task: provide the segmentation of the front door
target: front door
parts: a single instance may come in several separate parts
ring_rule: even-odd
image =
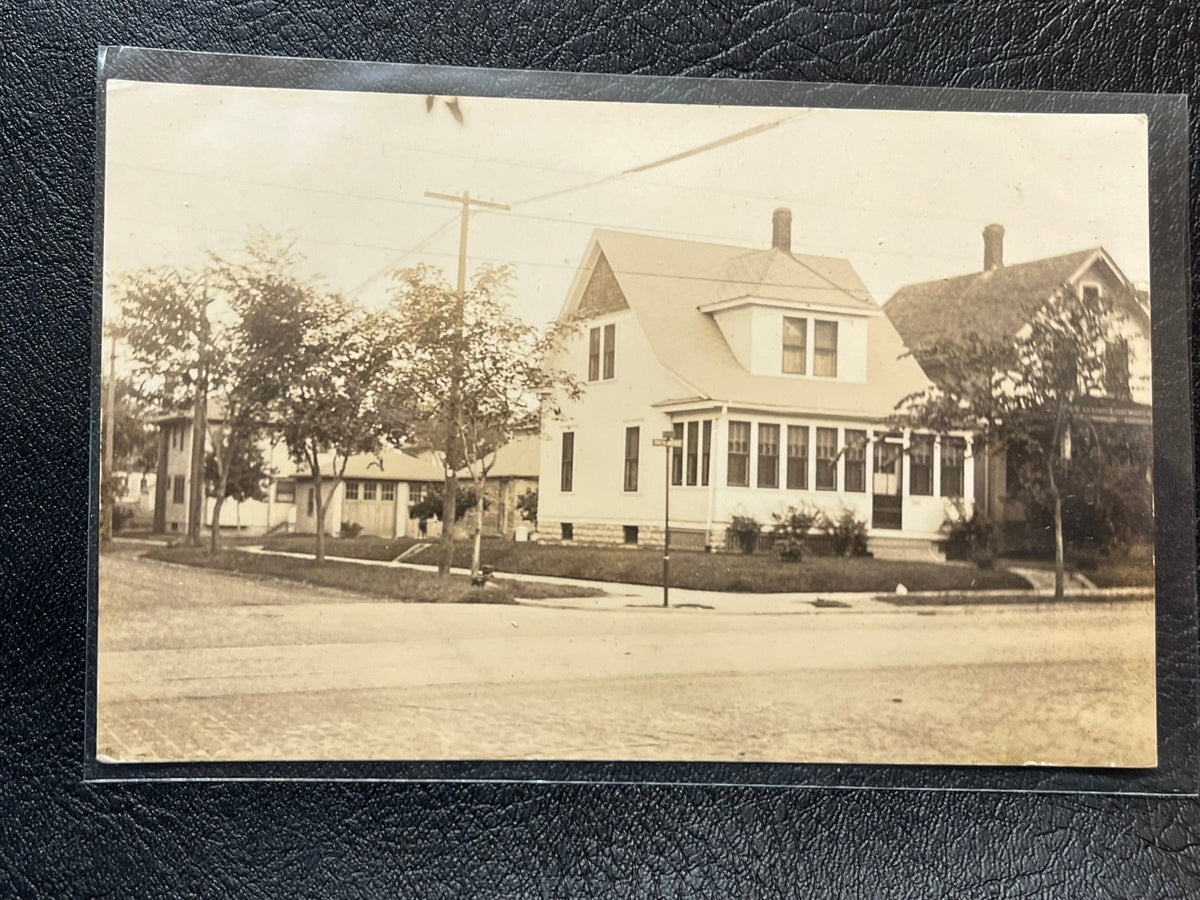
[[[879,439],[874,442],[872,491],[873,527],[879,529],[891,529],[900,530],[902,526],[902,509],[903,451],[902,444],[898,441]]]

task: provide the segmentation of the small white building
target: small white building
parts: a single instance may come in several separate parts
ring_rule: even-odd
[[[758,250],[608,230],[595,231],[560,316],[582,325],[553,363],[587,381],[582,399],[563,403],[564,418],[545,421],[539,487],[539,530],[544,538],[607,543],[662,543],[665,487],[670,480],[672,541],[680,546],[722,546],[733,516],[751,516],[765,525],[792,505],[835,515],[847,508],[868,525],[871,537],[935,540],[947,519],[971,509],[974,479],[968,436],[895,434],[885,424],[902,397],[928,387],[927,378],[847,260],[792,253],[790,210],[775,211],[771,248]],[[670,454],[651,443],[667,432],[684,443]]]

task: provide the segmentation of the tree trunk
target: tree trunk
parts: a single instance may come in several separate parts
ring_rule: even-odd
[[[217,553],[219,546],[219,539],[220,517],[222,508],[224,501],[224,490],[223,487],[218,493],[214,500],[213,516],[211,525],[210,546],[209,551],[211,555]]]
[[[476,509],[471,571],[472,579],[479,575],[481,565],[481,540],[484,517],[484,498],[483,485],[476,482]]]
[[[1055,462],[1059,453],[1060,437],[1062,426],[1062,412],[1061,407],[1056,418],[1051,444],[1047,457],[1047,466],[1048,482],[1054,510],[1055,548],[1055,600],[1062,600],[1064,596],[1065,567],[1064,552],[1062,508],[1061,496],[1055,473]]]
[[[319,465],[314,465],[312,471],[313,476],[314,508],[316,520],[316,542],[315,557],[318,564],[324,563],[325,557],[325,539],[324,506],[322,490],[322,479]]]
[[[207,430],[206,414],[207,408],[207,391],[206,380],[203,374],[197,380],[193,411],[192,450],[190,465],[190,485],[188,511],[187,544],[194,546],[199,546],[206,496],[204,485],[205,453]]]
[[[442,554],[439,564],[438,572],[439,576],[448,576],[453,563],[454,551],[454,537],[453,532],[457,514],[457,488],[458,482],[456,472],[447,465],[443,497],[442,521],[443,527],[441,540],[442,546]]]

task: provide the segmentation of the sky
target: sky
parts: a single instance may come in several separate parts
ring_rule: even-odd
[[[1004,225],[1007,264],[1103,245],[1133,282],[1149,286],[1147,123],[1142,116],[881,111],[459,98],[463,122],[457,123],[442,99],[428,113],[423,95],[202,86],[110,81],[106,101],[104,256],[106,285],[123,272],[156,265],[198,266],[209,252],[232,257],[259,230],[292,239],[310,271],[369,306],[385,301],[393,268],[427,262],[455,280],[459,235],[457,205],[425,197],[426,190],[510,204],[512,210],[473,214],[469,222],[468,271],[492,262],[510,263],[516,272],[514,308],[538,325],[558,314],[594,227],[608,227],[757,248],[770,246],[772,210],[791,207],[795,252],[848,258],[880,304],[905,284],[978,271],[982,264],[982,228],[993,221]],[[770,123],[775,126],[667,164],[622,177],[619,173]]]

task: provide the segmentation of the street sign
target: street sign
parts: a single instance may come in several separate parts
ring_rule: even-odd
[[[652,439],[652,445],[657,446],[675,448],[683,448],[683,443],[682,439],[675,438],[671,438],[658,438]]]

